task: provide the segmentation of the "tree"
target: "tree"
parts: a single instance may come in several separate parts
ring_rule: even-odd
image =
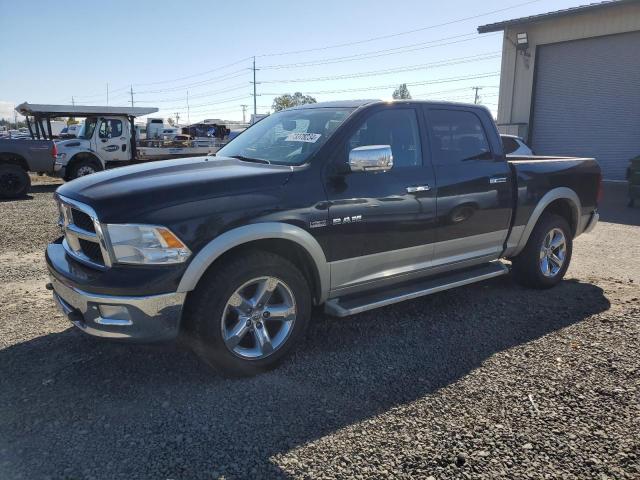
[[[398,88],[396,88],[392,95],[393,99],[410,99],[412,98],[410,93],[406,85],[407,84],[402,83]]]
[[[296,92],[292,95],[288,94],[284,94],[274,99],[272,107],[275,112],[288,108],[301,105],[308,104],[317,103],[316,99],[311,96],[304,95],[300,92]]]

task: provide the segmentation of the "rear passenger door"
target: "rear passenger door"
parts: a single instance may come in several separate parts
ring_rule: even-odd
[[[502,152],[497,133],[489,115],[480,109],[469,109],[453,106],[426,106],[432,158],[438,187],[436,204],[437,216],[436,244],[434,250],[434,266],[461,262],[463,265],[477,263],[498,258],[508,233],[512,210],[512,181],[509,168]]]

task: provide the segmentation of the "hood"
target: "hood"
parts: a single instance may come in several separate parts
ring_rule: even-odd
[[[205,200],[211,198],[279,187],[285,183],[291,174],[291,167],[250,163],[225,157],[196,157],[152,162],[124,167],[119,167],[76,179],[63,185],[56,190],[58,194],[90,205],[101,218],[117,213],[127,212],[133,216],[148,211],[158,210],[166,207]]]
[[[84,139],[75,138],[71,139],[56,141],[56,145],[59,151],[63,151],[66,148],[78,148],[80,147],[88,149],[90,145],[90,141]]]

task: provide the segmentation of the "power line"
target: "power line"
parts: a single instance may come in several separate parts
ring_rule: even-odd
[[[162,93],[180,90],[206,85],[213,83],[218,83],[235,78],[237,78],[247,74],[246,69],[242,69],[220,76],[200,81],[176,86],[163,89],[151,90],[146,90],[138,92],[140,93]]]
[[[428,68],[433,68],[487,60],[501,57],[500,52],[488,52],[488,53],[439,61],[430,63],[414,65],[370,71],[360,72],[349,74],[319,77],[311,77],[292,79],[287,79],[265,80],[260,83],[288,83],[309,82],[348,79],[407,72],[420,70]]]
[[[498,76],[500,72],[487,72],[489,73],[476,74],[465,76],[451,77],[415,82],[406,83],[407,86],[412,86],[433,84],[453,82]],[[387,84],[383,85],[357,88],[316,91],[307,91],[304,93],[311,94],[343,93],[379,90],[397,87],[397,84]],[[263,93],[263,95],[281,95],[284,93]]]
[[[359,45],[385,39],[397,37],[450,25],[506,11],[524,6],[541,1],[542,0],[531,0],[506,7],[470,16],[464,17],[441,23],[410,30],[384,35],[356,41],[330,45],[300,50],[271,53],[257,55],[258,58],[291,55],[351,46]],[[219,71],[252,59],[252,57],[245,57],[236,61],[205,71],[185,76],[164,80],[132,84],[137,86],[160,85],[158,84],[170,83],[197,77],[211,73],[215,71]],[[80,98],[93,98],[101,96],[103,94],[82,95]],[[111,93],[126,91],[128,87],[120,87],[122,88],[113,89]],[[178,88],[186,88],[186,86],[182,86]]]
[[[433,68],[480,61],[496,58],[500,56],[497,52],[489,52],[475,56],[462,57],[424,64],[401,67],[396,68],[362,72],[335,76],[314,77],[291,79],[266,80],[258,83],[289,83],[306,82],[331,81],[352,78],[359,78],[420,70],[427,68]],[[247,87],[245,84],[239,84],[231,88],[207,92],[196,95],[191,95],[190,98],[203,98],[216,96],[227,92],[240,90]],[[175,98],[148,100],[150,99],[138,100],[138,103],[158,103],[179,102],[184,100],[184,97],[173,97]]]
[[[538,2],[542,0],[530,0],[525,2],[495,10],[471,16],[461,18],[442,23],[405,31],[370,38],[358,41],[348,42],[301,50],[289,51],[267,54],[258,55],[258,57],[266,57],[290,55],[330,49],[358,45],[371,42],[410,34],[466,21],[479,18],[517,8]]]
[[[333,64],[374,58],[401,53],[409,53],[415,51],[444,46],[465,42],[485,39],[492,36],[500,35],[501,31],[496,33],[485,35],[481,37],[475,33],[451,36],[427,42],[421,42],[403,46],[373,51],[346,56],[336,57],[331,57],[319,60],[304,62],[268,65],[262,67],[262,69],[303,68],[304,67]],[[449,42],[441,43],[447,40],[453,39],[459,39]],[[468,38],[460,38],[462,37],[470,37]]]
[[[244,84],[238,84],[230,88],[226,89],[207,92],[195,95],[190,95],[190,99],[199,98],[203,98],[210,97],[242,89],[246,89],[248,85]],[[184,97],[175,97],[171,98],[148,100],[149,99],[142,100],[138,100],[138,103],[160,103],[175,102],[184,100]],[[137,91],[136,94],[140,94]]]

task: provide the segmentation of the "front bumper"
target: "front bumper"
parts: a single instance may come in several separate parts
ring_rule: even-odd
[[[66,163],[62,163],[61,161],[57,160],[54,163],[54,175],[58,177],[62,178],[65,176],[66,172]]]
[[[182,311],[186,293],[173,293],[149,296],[129,297],[99,295],[88,293],[65,284],[51,275],[51,282],[48,287],[52,289],[54,299],[61,310],[74,325],[90,335],[116,339],[143,341],[158,341],[174,339],[178,335]]]
[[[168,340],[176,338],[178,334],[186,293],[171,291],[177,287],[176,275],[182,272],[171,269],[130,269],[129,274],[114,267],[103,272],[82,265],[67,257],[61,244],[57,242],[49,245],[46,254],[47,265],[49,272],[50,282],[47,287],[51,289],[57,305],[73,324],[88,334],[101,337],[146,342]]]

